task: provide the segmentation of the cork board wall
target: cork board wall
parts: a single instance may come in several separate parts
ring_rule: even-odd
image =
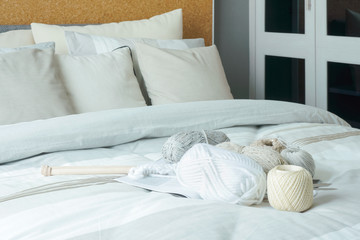
[[[0,0],[1,4],[0,11],[0,25],[26,25],[34,22],[52,24],[90,24],[115,22],[144,19],[176,9],[181,8],[183,9],[184,38],[196,38],[200,37],[204,38],[207,45],[211,45],[212,41],[212,0],[94,0],[14,0]]]

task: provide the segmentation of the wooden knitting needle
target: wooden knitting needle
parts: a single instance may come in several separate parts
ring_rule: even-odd
[[[41,171],[42,175],[46,176],[63,175],[85,175],[106,174],[128,174],[129,170],[133,167],[131,166],[64,166],[52,167],[45,165],[41,167]]]

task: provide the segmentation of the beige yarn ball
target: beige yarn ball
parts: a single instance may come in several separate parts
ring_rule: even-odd
[[[274,150],[280,153],[282,150],[286,149],[286,148],[285,144],[278,139],[274,138],[270,139],[261,139],[256,141],[249,145],[252,146],[266,146],[270,147]]]
[[[274,150],[270,147],[264,146],[247,146],[242,149],[241,153],[246,155],[254,160],[263,167],[264,172],[267,173],[276,166],[280,165],[287,164],[287,163],[284,159],[280,154],[280,153]]]
[[[215,146],[226,150],[232,151],[238,153],[242,153],[242,151],[244,147],[245,146],[242,146],[232,142],[225,142],[218,144]]]
[[[277,166],[270,171],[269,172],[267,178],[267,189],[268,199],[271,206],[276,209],[284,211],[301,212],[308,210],[312,206],[313,202],[313,183],[311,175],[307,170],[299,166],[289,165],[280,165],[282,166]]]

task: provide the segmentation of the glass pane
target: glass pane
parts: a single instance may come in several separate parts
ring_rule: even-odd
[[[328,31],[328,35],[341,36],[360,37],[360,0],[327,0],[327,13]]]
[[[301,103],[305,103],[305,60],[303,59],[291,58],[285,57],[269,56],[265,56],[265,97],[266,99],[287,101]]]
[[[305,31],[304,22],[305,24],[304,15],[304,0],[266,0],[265,7],[265,31],[268,32],[294,33],[304,33]]]
[[[328,110],[338,115],[348,122],[354,127],[360,128],[360,65],[349,64],[330,62],[328,62]]]

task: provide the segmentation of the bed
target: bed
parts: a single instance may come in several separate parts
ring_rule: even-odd
[[[293,103],[267,100],[233,99],[215,46],[211,46],[210,30],[199,33],[197,27],[204,18],[198,17],[198,23],[189,24],[186,18],[192,11],[207,18],[212,9],[211,1],[198,1],[194,9],[185,1],[174,1],[173,5],[159,3],[154,13],[147,4],[143,15],[124,24],[118,19],[119,25],[72,25],[89,23],[91,20],[63,22],[72,26],[55,26],[53,21],[43,22],[9,22],[13,15],[4,14],[1,24],[31,24],[31,30],[0,34],[0,123],[0,239],[178,239],[359,239],[360,235],[360,132],[334,114],[314,107]],[[75,167],[102,166],[144,166],[161,161],[164,157],[162,150],[169,138],[179,133],[216,130],[226,134],[230,142],[242,146],[248,146],[260,139],[278,139],[287,145],[310,153],[316,166],[313,178],[325,187],[314,188],[312,206],[305,211],[297,212],[276,210],[265,197],[257,204],[237,204],[211,199],[188,198],[175,194],[152,191],[116,181],[120,174],[59,175],[46,177],[41,174],[42,165]],[[110,1],[111,9],[119,9],[119,5]],[[4,8],[19,11],[7,4]],[[1,46],[2,36],[3,42],[13,46]],[[25,46],[31,39],[35,45]],[[44,13],[53,13],[47,8]],[[201,5],[202,11],[196,10]]]

